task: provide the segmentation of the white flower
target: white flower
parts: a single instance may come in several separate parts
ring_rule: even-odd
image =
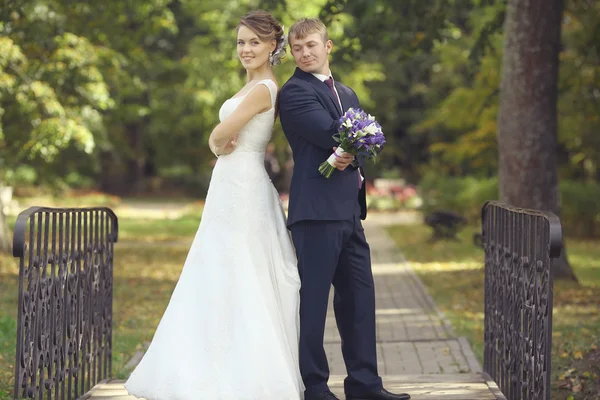
[[[375,135],[378,131],[378,129],[376,125],[374,124],[370,124],[364,129],[366,135]]]
[[[347,118],[342,125],[347,128],[351,128],[352,126],[352,121],[348,118]]]

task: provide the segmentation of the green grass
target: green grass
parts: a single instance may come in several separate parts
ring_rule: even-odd
[[[133,240],[139,242],[153,243],[155,242],[179,240],[188,238],[195,233],[198,227],[202,212],[202,202],[183,201],[171,202],[168,206],[157,201],[147,200],[141,201],[126,199],[119,203],[119,205],[110,206],[119,217],[119,240]],[[7,217],[9,227],[13,230],[17,217],[12,215]],[[107,204],[97,204],[85,199],[83,206],[103,206]],[[36,202],[29,199],[32,204],[41,204],[52,207],[54,203],[42,202]],[[149,206],[145,211],[144,206]],[[23,206],[23,210],[29,206]],[[152,207],[155,203],[157,207]]]
[[[566,399],[569,395],[575,400],[600,398],[599,364],[596,360],[600,339],[600,246],[594,242],[567,240],[566,245],[569,258],[573,268],[581,283],[557,281],[554,286],[553,338],[552,361],[553,385],[553,399]],[[468,337],[479,360],[483,362],[483,307],[484,291],[483,250],[473,245],[472,238],[477,228],[467,228],[459,234],[460,241],[428,242],[431,230],[423,225],[392,226],[389,231],[411,265],[427,287],[438,306],[450,320],[457,335]]]
[[[0,257],[0,399],[11,399],[14,369],[16,338],[16,310],[18,286],[18,266],[16,260],[3,253]]]
[[[119,240],[128,241],[132,240],[137,242],[146,243],[167,242],[171,241],[184,240],[194,235],[198,227],[201,215],[200,211],[185,214],[179,217],[172,219],[142,219],[133,217],[119,218]]]
[[[191,242],[191,240],[177,244],[146,246],[141,247],[137,245],[125,243],[118,246],[115,255],[114,307],[113,346],[113,371],[115,376],[119,378],[126,378],[130,371],[125,369],[125,365],[137,350],[146,342],[150,341],[170,298],[172,292],[178,279]]]

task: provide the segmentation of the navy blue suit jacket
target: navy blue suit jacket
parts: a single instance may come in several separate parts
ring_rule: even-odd
[[[288,226],[303,220],[347,220],[360,213],[362,219],[366,219],[365,183],[360,187],[356,167],[350,166],[343,171],[335,170],[330,178],[323,177],[318,170],[320,164],[328,158],[337,144],[332,137],[337,131],[339,126],[339,119],[347,109],[360,107],[359,100],[352,89],[336,81],[335,85],[344,109],[340,110],[339,105],[332,92],[326,84],[311,74],[296,68],[294,75],[285,83],[280,92],[279,101],[279,110],[282,127],[293,151],[294,167],[290,190],[288,214]]]

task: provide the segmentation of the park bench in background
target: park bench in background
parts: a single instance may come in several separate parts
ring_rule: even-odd
[[[113,258],[113,244],[117,241],[118,223],[116,215],[109,208],[87,208],[69,209],[32,207],[19,214],[14,231],[13,255],[19,258],[19,284],[14,399],[35,398],[57,399],[78,398],[99,382],[111,376],[112,340]]]
[[[459,214],[451,211],[437,210],[426,215],[424,220],[425,224],[431,227],[433,231],[430,241],[432,242],[443,239],[458,240],[457,236],[456,236],[460,229],[467,225],[467,219]]]

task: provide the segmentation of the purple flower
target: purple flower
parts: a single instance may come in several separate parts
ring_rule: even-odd
[[[335,141],[339,143],[338,149],[368,159],[374,160],[381,151],[386,141],[380,125],[373,116],[366,113],[361,109],[357,109],[349,108],[339,120],[340,125],[338,131],[333,137]],[[319,166],[319,170],[323,176],[329,178],[335,169],[333,165],[335,158],[333,155]]]
[[[374,117],[366,113],[360,109],[351,109],[346,111],[339,121],[340,123],[339,131],[334,137],[340,144],[341,148],[356,155],[362,155],[367,158],[374,158],[381,150],[385,141],[381,127]]]

